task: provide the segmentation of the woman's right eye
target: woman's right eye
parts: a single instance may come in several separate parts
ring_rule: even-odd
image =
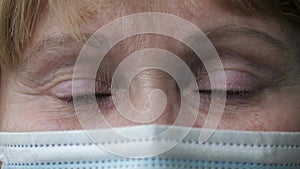
[[[110,85],[106,83],[100,82],[95,82],[95,89],[91,91],[90,81],[82,80],[78,80],[73,82],[70,80],[71,81],[62,82],[58,84],[54,87],[51,90],[52,95],[53,95],[60,101],[67,104],[71,104],[73,105],[75,101],[80,104],[91,104],[96,98],[96,100],[98,104],[102,104],[102,102],[109,102],[111,98]],[[74,83],[76,83],[74,87],[73,88]]]
[[[76,95],[76,94],[73,96],[68,96],[60,98],[59,99],[68,103],[69,104],[73,104],[75,99],[78,102],[85,103],[89,103],[94,100],[95,97],[97,102],[97,103],[105,101],[111,97],[111,94],[109,93],[96,93],[94,94],[80,94]]]

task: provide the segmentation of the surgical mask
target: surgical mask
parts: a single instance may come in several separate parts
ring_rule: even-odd
[[[119,169],[144,168],[201,169],[260,169],[264,168],[277,169],[300,169],[300,133],[278,132],[260,132],[228,131],[216,130],[209,139],[202,143],[199,140],[199,135],[205,130],[196,128],[189,129],[182,127],[155,125],[149,125],[145,126],[140,126],[82,131],[35,132],[29,133],[0,133],[0,155],[3,169],[42,169],[46,168],[57,169]],[[180,140],[176,140],[177,136],[187,130],[189,131],[185,137]],[[168,134],[163,137],[158,136],[168,130]]]

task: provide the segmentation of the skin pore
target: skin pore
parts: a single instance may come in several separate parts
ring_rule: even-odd
[[[222,6],[214,0],[189,1],[171,0],[144,0],[118,1],[104,0],[91,7],[89,0],[82,2],[80,9],[89,9],[93,15],[77,28],[81,34],[90,35],[102,26],[122,16],[143,12],[160,12],[172,14],[185,19],[197,26],[206,33],[219,53],[225,70],[228,96],[224,113],[218,129],[266,131],[300,131],[300,105],[298,104],[300,96],[299,60],[291,42],[292,40],[284,30],[288,30],[288,24],[271,17],[250,16],[232,12]],[[33,36],[25,49],[20,67],[14,70],[1,72],[1,99],[0,130],[5,131],[41,131],[81,129],[72,102],[72,76],[74,64],[84,42],[74,40],[70,35],[69,28],[62,23],[64,18],[59,18],[57,14],[46,8],[41,15],[35,28]],[[135,51],[145,48],[158,48],[165,49],[174,53],[187,63],[199,81],[199,89],[194,89],[201,94],[202,99],[198,117],[194,127],[201,127],[207,115],[211,91],[208,77],[200,61],[194,60],[195,56],[185,45],[171,38],[151,34],[131,37],[118,44],[108,53],[99,69],[96,84],[96,93],[98,100],[98,105],[105,113],[106,120],[113,126],[119,126],[138,125],[123,118],[116,110],[113,105],[109,89],[111,76],[119,63],[127,56]],[[155,70],[149,70],[138,75],[132,83],[131,89],[133,106],[143,110],[148,106],[147,92],[156,88],[163,90],[166,94],[168,101],[167,106],[162,116],[153,123],[160,124],[172,124],[176,118],[179,110],[180,100],[180,94],[174,81],[168,74]],[[79,78],[78,82],[84,86],[85,80]],[[104,126],[95,123],[95,128]],[[94,117],[95,113],[86,115]]]

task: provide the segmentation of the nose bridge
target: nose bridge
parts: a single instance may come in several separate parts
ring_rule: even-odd
[[[160,117],[152,123],[165,124],[172,124],[174,120],[177,116],[177,110],[179,110],[178,106],[180,106],[180,98],[177,85],[175,80],[168,74],[160,70],[153,69],[149,69],[139,73],[132,81],[130,85],[129,93],[132,104],[138,110],[142,112],[146,112],[151,106],[158,106],[156,105],[151,105],[149,97],[151,92],[156,89],[160,90],[165,94],[167,101],[166,107]],[[147,116],[147,114],[144,115]]]
[[[119,58],[128,59],[124,56],[136,56],[136,51],[140,54],[135,58],[127,62],[123,62],[121,72],[119,72],[120,76],[118,82],[122,86],[126,83],[126,91],[129,83],[129,92],[121,92],[115,94],[120,97],[120,103],[123,107],[122,111],[129,115],[133,115],[135,119],[141,118],[136,116],[135,115],[137,109],[144,116],[148,116],[150,120],[158,117],[155,115],[162,114],[159,118],[151,123],[158,124],[173,124],[177,117],[181,106],[181,100],[179,88],[176,81],[170,74],[159,69],[159,67],[165,66],[168,68],[174,66],[172,71],[181,71],[180,68],[176,69],[177,67],[169,63],[167,60],[160,61],[157,57],[153,57],[151,53],[149,55],[147,48],[150,51],[163,50],[168,51],[185,61],[185,56],[190,55],[190,51],[182,44],[173,39],[164,36],[159,36],[150,34],[142,35],[132,37],[124,41],[114,48],[110,54],[117,62]],[[158,89],[165,94],[166,105],[163,112],[155,112],[164,104],[160,104],[160,99],[156,99],[151,106],[150,100],[151,92]],[[129,124],[133,123],[135,124],[136,120],[131,120],[134,118],[126,118],[126,124],[130,120]],[[131,104],[127,102],[129,100],[124,101],[123,99],[128,93]],[[162,58],[165,53],[156,53],[157,55],[161,55]],[[152,68],[158,63],[158,69]],[[179,77],[179,73],[174,73]],[[132,79],[132,74],[136,76]],[[147,112],[153,112],[152,117],[151,114]],[[148,63],[150,59],[151,64]],[[121,90],[125,88],[120,87]]]

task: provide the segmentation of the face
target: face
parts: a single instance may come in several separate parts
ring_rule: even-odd
[[[86,1],[78,6],[73,6],[76,12],[89,9],[90,16],[80,24],[77,33],[89,35],[104,25],[122,16],[144,12],[160,12],[172,14],[187,20],[195,25],[205,32],[217,51],[223,64],[226,77],[227,91],[227,98],[225,110],[218,127],[220,129],[266,131],[300,131],[300,105],[298,104],[300,97],[299,59],[297,59],[296,50],[292,45],[293,39],[289,37],[292,29],[288,24],[276,18],[259,16],[259,14],[247,15],[224,6],[220,1],[205,0],[197,1],[162,0],[150,1],[143,0],[117,1],[103,1],[96,4]],[[72,100],[72,78],[75,63],[84,42],[74,40],[70,35],[70,27],[63,23],[65,18],[61,18],[55,13],[46,8],[41,15],[34,30],[34,33],[23,54],[22,62],[18,68],[13,71],[1,71],[1,131],[41,131],[82,129],[77,118]],[[226,90],[211,88],[207,74],[202,62],[196,59],[195,54],[183,44],[174,39],[154,34],[145,34],[128,38],[113,47],[105,57],[99,68],[95,82],[98,107],[104,112],[104,116],[111,126],[119,126],[138,125],[119,115],[114,105],[110,88],[112,75],[119,63],[127,56],[136,51],[146,48],[156,48],[165,49],[179,56],[190,68],[197,80],[199,88],[195,90],[201,94],[201,101],[198,115],[194,127],[202,127],[209,109],[211,94],[212,90]],[[147,96],[151,90],[159,88],[165,93],[168,100],[163,114],[152,123],[159,124],[172,124],[177,117],[180,107],[180,93],[174,79],[166,73],[156,70],[148,70],[140,73],[133,80],[130,87],[130,98],[134,106],[138,109],[143,110],[149,108],[149,101]],[[83,78],[73,81],[83,87],[88,80]],[[105,127],[100,123],[94,124],[94,128]],[[79,97],[84,98],[88,93],[78,93]],[[142,64],[132,63],[133,68]],[[86,114],[89,116],[97,118],[95,114]],[[91,104],[83,99],[82,104]],[[136,62],[142,62],[142,58]]]

